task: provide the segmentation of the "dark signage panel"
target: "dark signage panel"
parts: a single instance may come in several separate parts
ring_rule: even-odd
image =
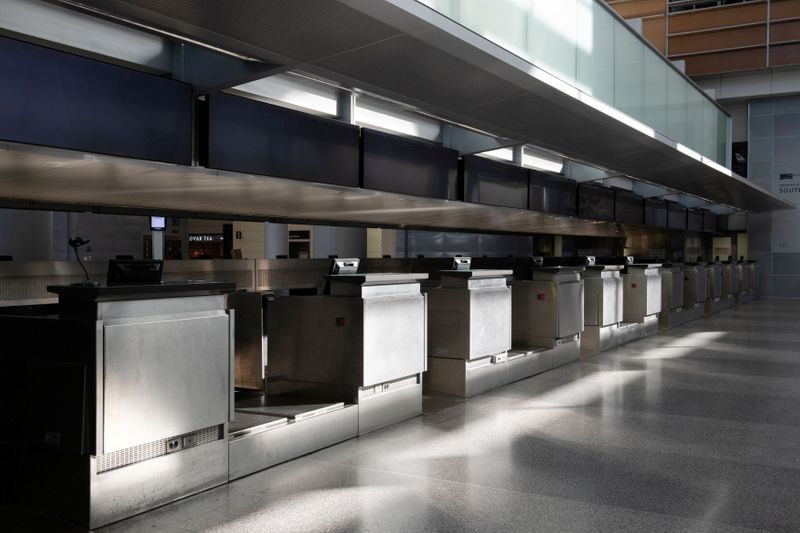
[[[530,169],[530,192],[529,209],[534,211],[571,216],[577,216],[577,184],[572,180]]]
[[[463,158],[461,165],[464,188],[464,201],[476,203],[524,209],[528,209],[529,183],[529,174],[527,169],[515,165],[494,161],[483,157],[468,155]]]
[[[359,130],[357,126],[223,93],[210,95],[208,102],[207,167],[289,179],[358,187]]]
[[[703,211],[697,210],[689,210],[687,214],[687,228],[689,231],[702,232],[704,229],[704,222]]]
[[[661,200],[647,199],[645,201],[645,225],[666,228],[668,227],[668,208],[666,202]]]
[[[709,233],[715,233],[717,230],[717,215],[709,211],[703,211],[703,231]]]
[[[580,218],[609,221],[614,221],[614,190],[605,187],[587,184],[581,184],[578,188],[578,215]]]
[[[615,196],[615,210],[614,221],[621,223],[642,225],[644,220],[644,203],[642,197],[629,191],[616,189],[614,192]]]
[[[0,38],[0,109],[0,140],[181,164],[190,164],[192,145],[192,91],[188,84],[6,38]]]
[[[433,143],[409,139],[377,131],[362,129],[363,187],[369,189],[443,199],[458,200],[458,152]]]
[[[684,230],[687,229],[687,209],[677,204],[669,203],[668,208],[668,227],[672,229],[680,229]]]

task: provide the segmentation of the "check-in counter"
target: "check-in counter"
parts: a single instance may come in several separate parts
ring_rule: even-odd
[[[760,296],[760,268],[758,263],[753,260],[749,260],[746,264],[748,283],[753,299],[758,299]]]
[[[624,297],[623,307],[624,311],[623,315],[626,322],[640,323],[644,325],[644,336],[656,334],[658,330],[658,317],[662,307],[661,296],[662,296],[660,268],[662,264],[654,263],[634,263],[627,265],[622,277],[624,285],[623,293]]]
[[[750,302],[753,298],[748,272],[748,264],[741,258],[735,265],[737,281],[737,285],[740,290],[736,296],[736,305]]]
[[[661,278],[661,300],[662,304],[659,316],[659,327],[663,332],[685,322],[683,315],[684,305],[684,265],[681,263],[670,263],[668,264],[663,264],[659,270]]]
[[[0,439],[0,458],[5,483],[13,487],[16,503],[54,514],[88,528],[99,527],[228,481],[228,452],[227,433],[231,406],[232,318],[227,311],[225,294],[235,289],[233,283],[200,282],[121,286],[52,286],[47,289],[58,296],[58,315],[45,317],[0,316],[0,331],[5,343],[0,355],[0,386],[6,394],[0,407],[5,422]]]
[[[734,300],[739,292],[737,269],[737,264],[732,261],[726,261],[721,264],[721,299],[727,299]]]
[[[683,270],[684,286],[684,298],[682,314],[683,324],[703,317],[705,310],[705,304],[707,297],[707,286],[708,282],[705,263],[686,263]]]
[[[337,259],[327,279],[326,295],[279,296],[268,305],[268,335],[269,343],[267,388],[270,394],[291,395],[358,405],[358,433],[362,434],[420,414],[422,393],[422,376],[426,363],[426,302],[421,290],[421,282],[428,278],[427,274],[391,273],[366,274],[358,272],[358,259]]]
[[[507,358],[511,345],[512,306],[511,292],[506,281],[513,271],[500,269],[472,269],[470,258],[458,257],[453,259],[453,268],[449,270],[439,270],[430,274],[438,283],[425,289],[428,302],[428,370],[425,376],[425,389],[465,397],[469,397],[497,387],[507,383]]]
[[[587,257],[587,265],[581,274],[585,284],[585,328],[582,338],[582,349],[585,354],[594,354],[632,341],[642,337],[642,325],[635,322],[626,322],[624,318],[624,284],[621,274],[626,265],[632,263],[633,257]]]
[[[727,298],[722,298],[723,290],[723,267],[721,262],[715,261],[707,263],[706,267],[707,279],[707,296],[705,304],[705,316],[708,317],[733,306],[733,301]]]

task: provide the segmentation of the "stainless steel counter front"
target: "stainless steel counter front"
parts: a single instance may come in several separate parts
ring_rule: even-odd
[[[649,317],[657,316],[662,308],[661,296],[662,292],[661,285],[660,264],[628,265],[626,271],[623,275],[624,315],[624,321],[643,323]]]

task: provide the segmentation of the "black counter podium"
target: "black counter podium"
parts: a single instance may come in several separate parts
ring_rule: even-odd
[[[3,340],[0,409],[6,422],[0,434],[5,488],[4,500],[52,513],[89,528],[98,527],[228,481],[227,427],[232,403],[233,320],[226,308],[225,294],[234,290],[234,283],[198,282],[132,286],[48,286],[48,290],[59,295],[58,316],[44,317],[0,316],[0,336]]]

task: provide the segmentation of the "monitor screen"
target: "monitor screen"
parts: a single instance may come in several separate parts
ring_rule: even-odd
[[[207,115],[207,146],[201,146],[201,158],[211,168],[297,180],[355,187],[359,186],[359,128],[354,125],[224,93],[216,93],[209,96]]]
[[[615,190],[615,213],[614,217],[615,221],[620,223],[642,225],[644,220],[644,205],[643,198],[627,190]]]
[[[108,265],[107,282],[107,286],[124,285],[149,285],[160,284],[162,275],[163,265],[163,261],[157,260],[110,260]]]
[[[577,203],[577,185],[573,180],[530,169],[530,190],[529,209],[541,212],[571,216],[576,216]]]
[[[645,202],[645,218],[644,222],[646,225],[666,228],[668,226],[667,213],[667,205],[663,200],[647,199]]]
[[[411,139],[372,130],[364,129],[362,133],[363,153],[363,187],[369,189],[443,199],[458,200],[458,152],[434,143]]]
[[[687,209],[681,206],[680,204],[670,203],[668,209],[668,227],[674,229],[687,229]]]
[[[511,164],[492,160],[484,157],[467,155],[463,158],[461,167],[462,171],[464,191],[464,201],[468,202],[524,209],[528,209],[529,183],[529,175],[527,169]]]
[[[165,217],[163,216],[150,216],[150,224],[151,230],[156,231],[161,231],[165,230],[166,226]]]
[[[578,216],[581,218],[611,221],[614,219],[614,192],[612,189],[600,186],[585,184],[580,184],[578,192]]]

